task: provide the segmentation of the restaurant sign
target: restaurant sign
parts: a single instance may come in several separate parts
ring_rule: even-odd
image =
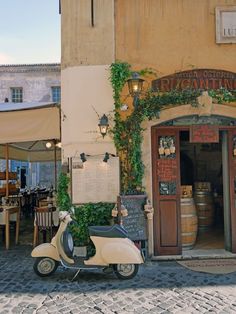
[[[215,125],[192,125],[190,129],[190,143],[219,143],[219,127]]]
[[[215,90],[223,87],[224,89],[232,90],[236,89],[236,73],[222,70],[206,69],[195,69],[197,70],[192,70],[180,72],[167,76],[152,81],[152,87],[153,91],[160,91],[165,92],[173,90],[196,89],[206,90],[211,89]]]

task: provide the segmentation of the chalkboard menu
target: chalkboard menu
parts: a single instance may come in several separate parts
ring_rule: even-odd
[[[147,225],[144,209],[144,206],[146,202],[146,195],[132,195],[128,196],[121,196],[121,201],[122,203],[128,211],[128,216],[123,218],[123,225],[125,229],[126,229],[128,233],[128,237],[132,240],[146,240],[147,238],[147,229],[146,225]]]

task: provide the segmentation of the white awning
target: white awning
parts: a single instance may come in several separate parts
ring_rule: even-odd
[[[53,149],[49,150],[45,148],[45,141],[55,139],[60,141],[60,107],[55,103],[34,102],[30,103],[0,103],[0,144],[10,144],[9,147],[9,159],[32,161],[50,161],[54,160],[54,153]],[[0,145],[0,158],[4,158],[4,146]],[[60,150],[57,150],[57,159],[60,159]]]
[[[58,106],[54,103],[0,103],[0,144],[33,141],[39,140],[56,139],[60,139],[60,110]]]

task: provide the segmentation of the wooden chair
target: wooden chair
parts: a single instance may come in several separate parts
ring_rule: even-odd
[[[53,235],[53,212],[55,209],[55,207],[35,207],[34,212],[35,210],[34,230],[34,234],[33,245],[34,247],[38,244],[39,240],[39,233],[41,230],[43,237],[43,242],[45,243],[46,241],[46,237],[48,232],[50,241]]]
[[[1,207],[0,214],[0,225],[4,225],[5,227],[5,235],[6,249],[9,249],[10,241],[10,222],[14,221],[16,230],[15,233],[15,244],[18,244],[19,236],[20,215],[20,209],[19,207],[9,206],[5,207],[4,205],[4,209],[2,208]],[[13,214],[16,217],[12,217]]]
[[[44,199],[42,199],[38,201],[38,205],[39,207],[43,207],[48,206],[48,202],[49,203],[45,197]]]

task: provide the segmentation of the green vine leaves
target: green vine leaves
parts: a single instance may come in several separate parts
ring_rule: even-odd
[[[197,106],[197,99],[201,94],[203,90],[193,90],[189,89],[181,90],[173,90],[169,92],[154,92],[150,89],[138,99],[138,103],[136,107],[126,119],[122,119],[120,112],[121,102],[121,93],[127,81],[132,75],[131,65],[126,62],[117,61],[111,64],[110,69],[110,80],[113,90],[113,95],[115,108],[114,121],[114,127],[112,131],[114,143],[121,159],[121,189],[124,194],[133,194],[142,190],[142,183],[144,172],[144,166],[142,160],[142,155],[141,146],[143,137],[141,124],[146,119],[159,118],[160,111],[168,106],[173,106],[177,105],[190,104],[193,106]],[[236,102],[236,90],[230,91],[223,88],[219,90],[208,90],[209,95],[213,98],[213,102],[217,103],[232,102]],[[156,72],[152,69],[147,68],[136,72],[138,72],[141,76],[147,77],[148,75],[155,76]]]

